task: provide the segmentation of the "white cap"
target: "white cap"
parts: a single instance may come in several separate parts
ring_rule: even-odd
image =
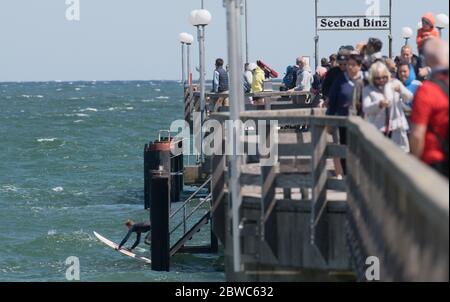
[[[255,70],[257,68],[257,64],[255,63],[251,63],[248,65],[248,69],[251,71]]]

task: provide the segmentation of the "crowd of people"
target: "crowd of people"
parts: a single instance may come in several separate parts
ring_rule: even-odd
[[[356,115],[360,116],[376,127],[381,133],[390,139],[404,151],[415,156],[448,178],[448,134],[449,112],[448,83],[449,47],[448,42],[441,39],[439,33],[435,27],[435,17],[429,12],[422,17],[422,28],[418,30],[416,42],[418,53],[414,54],[413,47],[407,44],[401,48],[398,56],[391,58],[383,55],[383,42],[375,37],[354,46],[349,45],[340,47],[337,53],[321,60],[321,64],[313,74],[306,57],[296,58],[296,64],[287,68],[283,82],[282,91],[308,91],[320,100],[317,105],[327,109],[327,116],[345,116]],[[264,81],[269,74],[259,64],[251,63],[245,65],[244,80],[244,89],[246,93],[263,91]],[[223,60],[218,59],[212,88],[214,92],[228,91],[228,76],[223,67]],[[341,144],[346,144],[346,129],[328,129]],[[345,162],[335,159],[336,172],[339,178],[346,173]]]

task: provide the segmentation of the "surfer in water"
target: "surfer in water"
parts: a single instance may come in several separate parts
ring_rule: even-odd
[[[128,240],[132,233],[136,233],[137,235],[136,240],[132,247],[128,249],[127,250],[131,252],[132,251],[140,244],[141,236],[142,233],[147,233],[148,231],[148,234],[145,239],[145,243],[151,242],[150,241],[151,236],[150,229],[151,231],[151,226],[150,224],[142,223],[136,223],[132,220],[126,220],[125,225],[129,231],[125,237],[116,249],[116,250],[120,250],[122,247]]]

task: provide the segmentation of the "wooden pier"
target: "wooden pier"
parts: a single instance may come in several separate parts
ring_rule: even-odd
[[[366,280],[367,260],[371,256],[378,257],[380,264],[381,281],[448,281],[449,249],[449,182],[411,156],[404,153],[374,127],[358,117],[341,118],[325,116],[324,110],[309,107],[307,95],[302,94],[303,103],[284,93],[269,92],[261,95],[270,99],[263,109],[243,112],[240,119],[244,122],[277,121],[279,126],[278,161],[274,166],[267,167],[260,165],[260,156],[245,156],[239,181],[241,189],[242,202],[239,219],[239,227],[241,270],[237,272],[233,269],[233,247],[230,205],[228,160],[226,155],[215,155],[207,158],[207,165],[197,167],[201,170],[209,169],[211,178],[211,215],[213,231],[225,249],[225,264],[228,281]],[[209,108],[217,108],[209,113],[208,118],[217,120],[223,125],[229,118],[228,109],[214,106],[216,100],[227,96],[209,94]],[[348,146],[336,145],[326,130],[330,128],[344,127],[348,136]],[[341,180],[335,178],[332,158],[343,158],[347,160],[347,176]],[[243,139],[246,148],[257,142],[258,132],[246,131]],[[194,108],[185,118],[189,121],[195,109],[198,95],[194,93],[191,98],[186,98],[186,108]],[[301,125],[307,125],[307,130],[299,130]]]

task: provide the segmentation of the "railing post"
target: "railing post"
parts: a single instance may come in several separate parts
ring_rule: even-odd
[[[324,261],[327,262],[328,256],[328,225],[326,220],[327,196],[327,191],[326,187],[327,181],[327,176],[326,163],[327,159],[326,155],[327,143],[327,132],[324,126],[315,124],[312,120],[311,124],[312,146],[313,150],[312,159],[312,183],[311,224],[311,244],[317,247]]]

